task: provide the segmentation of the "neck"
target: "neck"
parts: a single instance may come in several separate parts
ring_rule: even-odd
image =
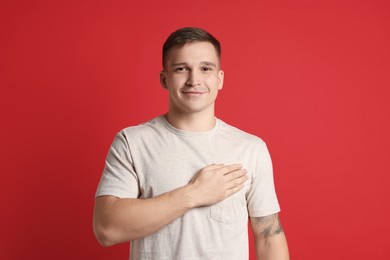
[[[167,120],[170,124],[176,128],[187,131],[199,132],[203,132],[211,130],[215,127],[216,121],[214,113],[194,113],[190,114],[186,113],[176,113],[170,110],[165,116]]]

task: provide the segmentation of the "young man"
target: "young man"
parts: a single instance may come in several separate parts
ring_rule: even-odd
[[[255,240],[257,259],[284,260],[289,259],[286,239],[277,214],[280,210],[274,188],[271,159],[265,144],[261,139],[230,126],[214,116],[214,105],[218,92],[223,86],[224,73],[220,67],[220,44],[211,34],[199,28],[182,28],[171,34],[165,43],[163,49],[163,70],[160,75],[161,84],[169,93],[169,112],[138,126],[126,128],[117,134],[107,155],[106,164],[96,195],[94,215],[94,231],[99,242],[105,246],[131,241],[130,259],[170,260],[175,259],[191,260],[196,259],[247,260],[249,256],[248,251],[248,212]]]

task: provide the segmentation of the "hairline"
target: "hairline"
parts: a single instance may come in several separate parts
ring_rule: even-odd
[[[178,44],[174,44],[176,45],[170,47],[165,53],[165,56],[163,56],[163,69],[164,71],[167,65],[167,58],[172,50],[176,48],[181,48],[188,44],[190,44],[200,42],[206,42],[210,43],[213,47],[216,55],[217,56],[218,64],[214,64],[216,65],[216,68],[220,69],[221,60],[221,56],[217,48],[211,41],[207,40],[201,40],[196,39],[192,40],[189,40],[183,43]]]

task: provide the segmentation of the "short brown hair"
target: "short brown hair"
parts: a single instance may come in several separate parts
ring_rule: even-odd
[[[166,64],[166,57],[170,49],[176,46],[182,46],[188,43],[195,41],[206,42],[210,42],[214,47],[217,53],[218,58],[221,59],[221,47],[219,41],[213,36],[209,33],[203,29],[194,27],[186,27],[179,29],[170,34],[170,35],[165,42],[163,46],[162,55],[162,63],[164,68]]]

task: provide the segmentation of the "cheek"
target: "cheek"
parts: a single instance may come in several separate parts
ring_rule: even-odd
[[[169,81],[170,86],[175,87],[173,88],[179,87],[184,84],[182,83],[186,81],[185,80],[183,77],[179,77],[179,76],[177,77],[172,77]]]
[[[209,88],[211,92],[215,92],[218,91],[219,87],[219,83],[218,79],[214,78],[210,79],[208,79],[207,82],[208,88]]]

